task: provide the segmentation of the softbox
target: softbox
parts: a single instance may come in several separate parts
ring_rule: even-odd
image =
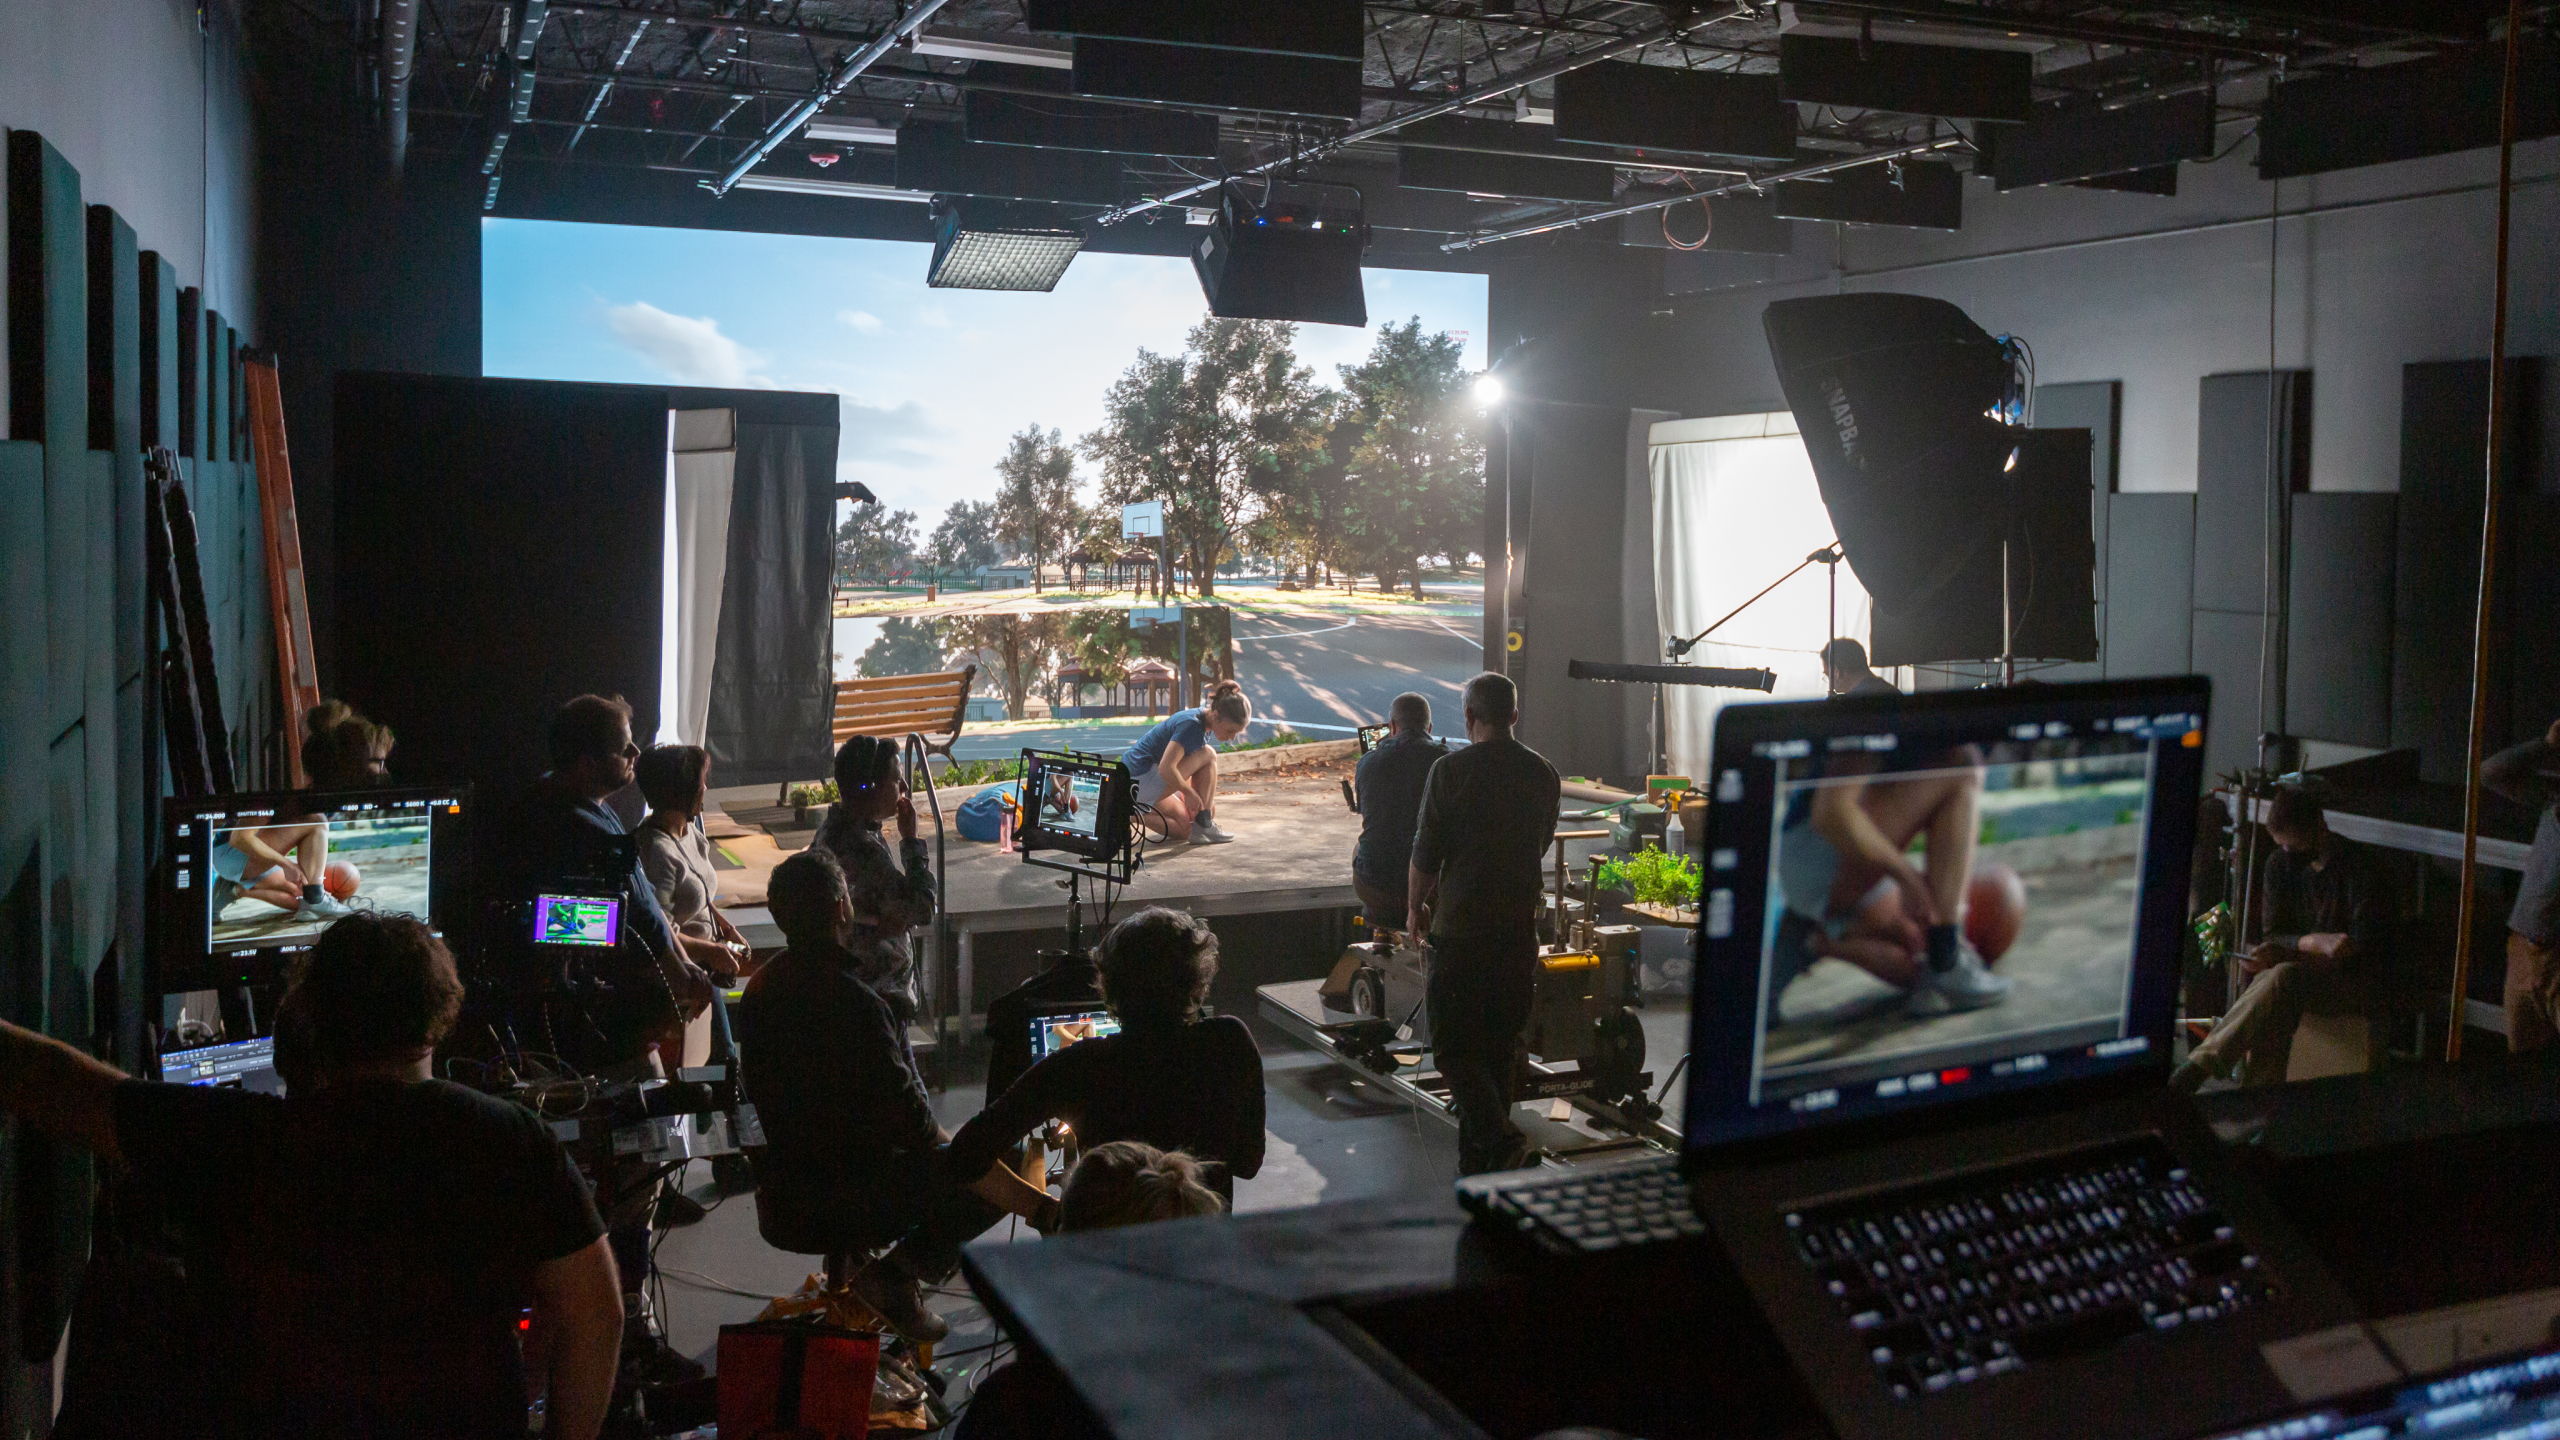
[[[1992,537],[1927,603],[1874,615],[1870,646],[1874,663],[1884,666],[1986,660],[2003,655],[2004,605],[2009,653],[2020,659],[2086,661],[2096,659],[2091,433],[2084,429],[2011,429],[2005,432],[2018,458],[2002,476],[2007,492],[1998,503]]]
[[[1774,302],[1764,313],[1764,327],[1784,394],[1795,416],[1823,498],[1850,565],[1879,612],[1908,612],[1926,604],[1997,535],[1995,520],[2007,494],[2002,468],[2013,446],[2008,432],[1988,413],[2001,397],[2012,367],[2000,344],[1951,303],[1926,297],[1881,293],[1811,297]]]

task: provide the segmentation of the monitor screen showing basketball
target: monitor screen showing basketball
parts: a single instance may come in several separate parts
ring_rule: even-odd
[[[1108,860],[1129,848],[1134,786],[1125,767],[1117,761],[1026,750],[1024,788],[1027,816],[1019,839],[1024,852],[1044,850],[1064,851],[1091,860]]]
[[[1122,1025],[1107,1009],[1097,1008],[1067,1013],[1035,1014],[1032,1020],[1032,1050],[1034,1060],[1045,1058],[1080,1041],[1119,1033]]]
[[[617,943],[622,902],[618,897],[559,895],[546,894],[535,897],[531,938],[538,944],[589,947],[606,947]]]
[[[164,815],[164,846],[172,861],[160,894],[158,965],[169,988],[201,988],[282,975],[287,954],[308,947],[333,922],[359,912],[414,918],[441,934],[449,926],[445,911],[462,902],[466,796],[458,790],[386,789],[358,792],[242,795],[171,800]]]

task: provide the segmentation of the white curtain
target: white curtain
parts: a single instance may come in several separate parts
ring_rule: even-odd
[[[1791,413],[1779,413],[1659,422],[1650,431],[1657,608],[1665,637],[1695,635],[1835,538]],[[1818,653],[1832,633],[1826,566],[1813,564],[1741,612],[1687,656],[1694,665],[1767,668],[1777,673],[1776,696],[1820,696],[1826,691]],[[1670,771],[1703,778],[1716,713],[1726,702],[1760,698],[1745,691],[1674,685],[1666,690]],[[1869,630],[1869,599],[1845,563],[1838,568],[1838,634],[1865,641]]]
[[[702,744],[706,730],[726,574],[729,528],[736,459],[734,410],[727,409],[671,411],[666,554],[660,743]]]

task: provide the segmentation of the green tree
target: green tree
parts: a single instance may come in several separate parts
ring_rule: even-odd
[[[946,637],[953,663],[973,661],[996,682],[1013,720],[1026,718],[1028,695],[1054,673],[1064,634],[1061,615],[969,615],[950,621]]]
[[[876,504],[855,504],[836,532],[838,574],[845,579],[884,579],[903,574],[913,569],[917,544],[915,513],[906,510],[890,511]]]
[[[859,677],[880,677],[932,673],[942,668],[943,651],[932,620],[891,617],[883,621],[879,635],[860,655],[856,667]]]
[[[1043,588],[1043,566],[1064,554],[1082,514],[1077,504],[1074,452],[1064,445],[1058,429],[1043,431],[1036,424],[1012,435],[1007,453],[997,463],[999,486],[995,506],[999,532],[1021,548],[1032,567],[1036,594]]]
[[[985,569],[1002,561],[1002,532],[998,517],[998,507],[994,501],[972,501],[963,499],[952,504],[928,541],[929,553],[936,568],[943,573],[966,574]]]
[[[1482,528],[1484,450],[1480,421],[1463,399],[1466,380],[1461,342],[1447,333],[1425,335],[1417,316],[1402,325],[1382,325],[1367,360],[1342,367],[1345,416],[1356,424],[1359,437],[1349,457],[1343,519],[1347,552],[1360,570],[1377,575],[1382,590],[1409,579],[1415,599],[1422,599],[1421,568],[1426,556],[1465,557]]]
[[[1264,495],[1320,453],[1327,396],[1293,352],[1294,324],[1212,318],[1192,329],[1178,357],[1143,350],[1106,394],[1104,424],[1081,441],[1084,452],[1102,466],[1101,498],[1113,503],[1164,501],[1166,534],[1202,597],[1214,596],[1215,571],[1248,520],[1264,508]]]

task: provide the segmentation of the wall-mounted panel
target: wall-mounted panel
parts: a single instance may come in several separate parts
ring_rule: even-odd
[[[2212,709],[2206,748],[2207,777],[2216,777],[2256,763],[2256,740],[2262,729],[2277,728],[2281,721],[2272,711],[2262,712],[2260,704],[2262,663],[2272,664],[2271,657],[2262,656],[2262,647],[2272,639],[2262,634],[2263,616],[2200,609],[2193,611],[2192,670],[2213,680]]]
[[[2392,606],[2398,496],[2390,494],[2313,493],[2293,496],[2292,553],[2288,607],[2286,728],[2288,734],[2378,749],[2389,747],[2391,738]]]
[[[39,134],[19,129],[8,135],[10,336],[12,434],[44,445],[46,480],[43,506],[12,516],[12,524],[27,524],[40,514],[45,546],[48,638],[46,715],[49,741],[79,721],[85,701],[87,560],[88,412],[86,228],[76,171]]]
[[[1612,61],[1592,65],[1560,75],[1555,82],[1555,137],[1559,142],[1615,147],[1632,153],[1719,156],[1785,163],[1796,159],[1797,113],[1783,94],[1776,76],[1699,71]]]
[[[2108,497],[2108,603],[2105,610],[2102,658],[2108,679],[2187,674],[2192,662],[2192,573],[2196,503],[2193,495],[2169,493],[2121,493]]]
[[[2213,375],[2201,380],[2198,438],[2194,602],[2200,609],[2256,613],[2266,608],[2269,583],[2283,585],[2281,546],[2284,498],[2309,489],[2310,377],[2304,370]]]

